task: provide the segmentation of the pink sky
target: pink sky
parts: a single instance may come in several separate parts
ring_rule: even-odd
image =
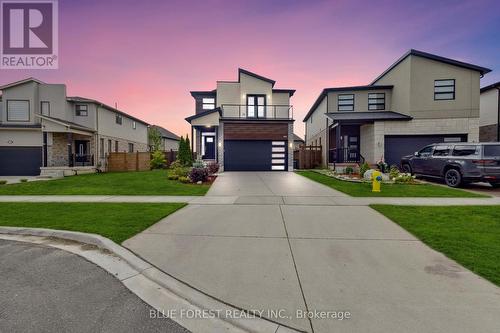
[[[215,80],[236,80],[238,66],[278,81],[275,88],[289,88],[298,90],[293,98],[296,134],[303,135],[303,117],[322,89],[328,87],[367,84],[407,50],[413,48],[488,67],[495,70],[483,79],[483,85],[500,80],[496,69],[500,69],[500,3],[496,1],[293,1],[145,1],[127,0],[105,1],[91,0],[81,1],[59,0],[60,28],[59,70],[0,70],[0,85],[31,76],[50,83],[66,83],[69,94],[93,98],[114,106],[115,101],[119,108],[150,123],[165,127],[180,135],[191,132],[184,118],[194,113],[194,101],[188,91],[215,89]]]

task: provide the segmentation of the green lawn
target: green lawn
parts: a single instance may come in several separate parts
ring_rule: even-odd
[[[147,228],[166,216],[185,206],[184,203],[79,203],[0,203],[0,226],[23,227],[43,228],[65,230],[99,234],[112,240],[116,243],[120,243]]]
[[[297,171],[296,173],[315,181],[321,183],[334,189],[355,197],[488,197],[488,196],[442,186],[427,184],[414,185],[402,184],[382,184],[381,188],[381,192],[372,192],[372,188],[370,183],[358,183],[339,180],[313,171]]]
[[[470,270],[500,286],[500,206],[455,206],[439,207],[372,205],[371,207],[383,214],[404,228],[434,249],[441,252]]]
[[[176,180],[167,180],[167,170],[152,170],[154,171],[130,172],[120,172],[93,174],[89,174],[67,177],[62,179],[5,185],[0,185],[0,195],[203,195],[209,190],[209,185],[184,184]]]

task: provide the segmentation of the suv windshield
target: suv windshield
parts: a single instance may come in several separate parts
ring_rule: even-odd
[[[500,157],[500,145],[484,145],[484,156],[491,157]]]
[[[452,155],[455,156],[465,156],[476,155],[478,150],[478,146],[474,145],[461,145],[463,146],[458,145],[454,147]]]
[[[432,152],[433,148],[433,146],[428,146],[424,148],[419,151],[419,155],[422,156],[430,156]]]

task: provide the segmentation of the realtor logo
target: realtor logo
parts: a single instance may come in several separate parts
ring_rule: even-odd
[[[0,69],[58,69],[58,5],[57,0],[23,1],[14,0],[4,0],[0,2],[1,34]]]

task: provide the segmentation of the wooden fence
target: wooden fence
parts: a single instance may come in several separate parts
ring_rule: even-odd
[[[178,152],[176,151],[171,150],[169,151],[164,151],[165,158],[166,162],[167,167],[168,166],[174,161],[178,158],[177,157]]]
[[[301,145],[298,150],[294,150],[294,162],[295,168],[302,169],[311,169],[322,165],[322,146],[317,146],[309,145],[311,146]]]
[[[132,153],[120,152],[113,152],[108,154],[107,159],[107,171],[113,172],[114,171],[143,171],[150,170],[150,152],[136,152]]]

